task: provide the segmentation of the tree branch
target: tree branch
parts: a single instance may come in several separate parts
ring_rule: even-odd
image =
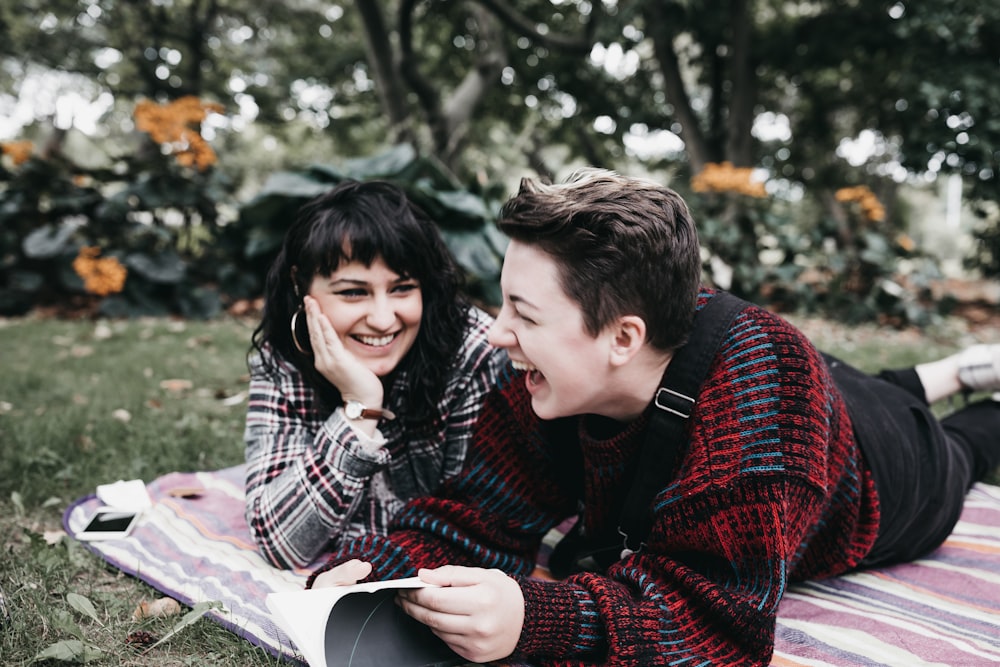
[[[751,166],[752,158],[752,130],[757,88],[754,74],[756,59],[752,51],[752,19],[750,15],[749,0],[731,0],[732,19],[730,23],[733,34],[730,63],[732,67],[732,93],[729,105],[729,117],[726,156],[736,166]]]
[[[459,143],[466,133],[466,129],[474,111],[491,85],[495,85],[502,70],[508,61],[499,24],[490,13],[473,4],[472,10],[480,27],[479,52],[477,62],[468,72],[443,105],[443,113],[448,141],[445,156],[454,155]]]
[[[377,0],[357,0],[356,5],[362,18],[368,60],[371,65],[376,82],[376,89],[385,113],[388,118],[394,135],[394,142],[404,139],[409,125],[410,113],[405,100],[406,94],[402,87],[393,57],[393,49],[389,37],[389,32]]]
[[[676,117],[682,126],[679,135],[684,142],[688,155],[692,173],[699,173],[710,160],[710,156],[705,137],[692,106],[681,75],[679,59],[674,48],[674,37],[673,24],[660,2],[651,2],[646,4],[644,15],[648,30],[652,37],[654,52],[664,79],[664,86],[668,101],[674,107]]]
[[[505,25],[517,33],[530,39],[543,46],[570,54],[585,55],[590,53],[593,47],[593,37],[596,27],[596,18],[589,19],[581,36],[569,36],[539,31],[537,24],[501,0],[475,0],[498,18]],[[601,7],[601,2],[594,2],[593,7]]]
[[[400,72],[402,77],[416,95],[421,108],[433,128],[435,124],[433,119],[441,119],[441,107],[438,93],[420,72],[417,63],[417,57],[413,47],[413,15],[416,5],[421,0],[402,0],[398,12],[398,29],[400,44]]]

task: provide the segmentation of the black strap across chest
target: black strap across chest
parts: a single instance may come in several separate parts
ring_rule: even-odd
[[[618,530],[622,537],[624,549],[639,552],[653,523],[652,501],[674,472],[678,457],[685,448],[685,428],[694,408],[698,394],[721,342],[728,332],[735,316],[747,306],[747,302],[727,292],[720,291],[695,315],[693,329],[687,343],[676,351],[665,372],[653,402],[654,406],[641,448],[636,475],[622,510]]]
[[[620,539],[616,544],[609,544],[609,537],[586,537],[579,531],[580,523],[557,545],[550,559],[550,569],[557,578],[584,569],[601,571],[618,559],[642,549],[653,524],[653,501],[658,492],[664,488],[675,474],[679,457],[687,448],[686,426],[695,406],[699,392],[720,344],[729,331],[733,318],[749,304],[734,295],[720,291],[697,312],[688,342],[676,351],[663,376],[653,402],[654,406],[640,448],[634,476],[620,513],[617,531]]]

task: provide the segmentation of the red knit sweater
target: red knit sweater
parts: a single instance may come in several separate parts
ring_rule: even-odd
[[[554,583],[530,578],[542,537],[551,528],[577,511],[579,498],[555,481],[563,478],[556,450],[545,436],[545,425],[533,414],[521,374],[512,375],[491,394],[484,405],[464,469],[435,496],[414,500],[397,516],[389,536],[366,536],[345,544],[323,569],[356,557],[373,563],[375,580],[412,576],[417,568],[453,564],[500,568],[518,578],[524,594],[527,614],[514,659],[540,664],[693,665],[765,665],[771,660],[777,608],[789,581],[831,576],[855,567],[873,545],[878,529],[878,504],[872,480],[861,458],[844,405],[817,350],[784,319],[751,306],[737,316],[710,369],[690,422],[689,442],[675,474],[654,500],[655,521],[645,549],[616,563],[601,575],[584,573]],[[622,477],[639,448],[648,414],[609,436],[596,437],[595,418],[574,419],[584,463],[582,521],[590,534],[615,528],[616,510],[628,489]]]

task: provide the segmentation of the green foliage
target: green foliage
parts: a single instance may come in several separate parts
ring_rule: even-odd
[[[762,183],[755,188],[746,179],[750,172],[725,165],[703,173],[720,175],[712,190],[684,193],[697,225],[703,249],[703,270],[707,281],[753,301],[783,312],[817,313],[850,323],[878,320],[885,324],[926,326],[940,320],[941,306],[933,301],[929,283],[942,277],[936,260],[917,251],[914,243],[883,215],[884,211],[867,188],[868,204],[881,209],[875,220],[867,216],[863,208],[854,203],[834,201],[829,206],[836,216],[802,202],[793,202],[765,193]]]
[[[1000,202],[982,202],[974,208],[977,223],[973,231],[974,247],[966,262],[969,268],[978,269],[985,276],[1000,279]]]
[[[272,174],[258,194],[243,205],[235,203],[223,172],[212,166],[204,171],[179,165],[173,157],[147,147],[117,161],[118,169],[83,170],[68,160],[33,158],[9,171],[0,172],[0,233],[0,314],[22,314],[37,306],[94,307],[101,316],[118,317],[177,315],[198,319],[215,317],[229,302],[259,296],[266,270],[300,204],[345,179],[386,179],[397,183],[440,224],[445,240],[469,275],[469,293],[487,304],[499,304],[498,279],[505,240],[492,228],[495,203],[454,185],[450,177],[431,160],[419,156],[406,144],[371,157],[346,160],[342,166],[317,165],[298,171],[280,171]],[[104,276],[92,287],[75,267],[85,248],[99,248],[100,259],[83,257],[83,262],[114,262],[112,269],[127,274],[122,285]],[[226,210],[237,210],[236,220],[225,220]]]
[[[209,298],[202,292],[214,290],[220,258],[211,241],[220,228],[222,208],[229,203],[229,185],[220,171],[184,167],[153,145],[139,144],[132,154],[105,157],[106,166],[84,167],[61,154],[44,157],[34,155],[24,163],[0,174],[0,286],[0,314],[20,314],[35,306],[72,303],[86,305],[101,296],[98,313],[113,316],[159,315],[177,313],[196,318],[212,317],[220,311],[220,297]],[[100,260],[125,269],[128,278],[120,285],[105,274],[91,287],[73,266],[86,247],[99,249]]]

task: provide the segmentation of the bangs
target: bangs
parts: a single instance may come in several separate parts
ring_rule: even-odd
[[[315,224],[300,254],[299,264],[302,270],[311,275],[330,275],[344,263],[356,261],[368,267],[378,258],[382,259],[389,268],[402,277],[410,278],[419,273],[418,249],[408,238],[408,230],[395,229],[375,219],[359,215],[328,217],[319,224]]]

